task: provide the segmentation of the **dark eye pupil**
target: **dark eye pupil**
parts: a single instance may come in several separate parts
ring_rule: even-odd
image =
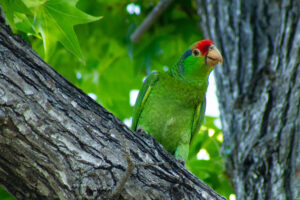
[[[199,51],[197,50],[193,50],[193,54],[194,56],[198,56],[199,55]]]

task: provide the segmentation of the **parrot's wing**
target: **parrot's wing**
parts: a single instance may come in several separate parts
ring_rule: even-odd
[[[137,128],[138,121],[144,105],[150,93],[153,86],[159,78],[159,73],[157,72],[150,74],[147,78],[139,92],[139,94],[134,107],[133,111],[133,115],[132,124],[131,126],[132,130],[136,130]]]
[[[193,137],[196,133],[198,133],[202,124],[204,120],[205,115],[206,103],[206,99],[204,96],[204,100],[200,103],[197,106],[195,110],[193,121],[192,131],[191,138],[191,142]]]

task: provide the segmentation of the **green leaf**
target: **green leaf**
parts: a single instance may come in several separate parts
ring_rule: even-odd
[[[73,29],[74,25],[86,23],[101,19],[101,17],[94,17],[87,14],[81,11],[75,7],[76,1],[56,0],[49,0],[42,4],[41,4],[36,8],[35,13],[37,17],[34,24],[36,31],[42,35],[44,46],[45,56],[45,60],[48,61],[55,50],[57,42],[58,41],[62,43],[64,47],[68,49],[71,53],[77,56],[78,58],[83,59],[83,57],[77,37]]]
[[[15,13],[15,25],[18,30],[23,32],[27,34],[28,35],[32,35],[40,39],[42,39],[40,35],[34,31],[33,26],[33,20],[32,18],[28,18],[25,14],[21,13]]]
[[[40,6],[40,5],[45,3],[45,0],[22,0],[27,7],[30,8],[36,7]]]
[[[193,171],[205,171],[209,173],[218,173],[223,171],[224,169],[222,162],[223,161],[219,159],[211,160],[198,160],[194,159],[187,162],[187,166]]]
[[[220,184],[215,188],[216,192],[217,192],[223,196],[227,197],[228,200],[230,198],[228,197],[232,194],[234,194],[234,191],[227,177],[226,179],[224,175],[221,176],[223,177],[219,177]]]
[[[31,12],[24,3],[20,0],[1,0],[1,3],[0,3],[3,9],[6,16],[7,23],[11,26],[14,31],[16,31],[16,27],[14,21],[14,13],[17,12],[28,14],[31,14]]]
[[[0,188],[0,199],[3,200],[15,200],[15,198],[7,192],[1,187]]]

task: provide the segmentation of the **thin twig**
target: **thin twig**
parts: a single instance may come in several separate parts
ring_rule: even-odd
[[[157,5],[147,17],[143,22],[135,31],[131,36],[130,38],[133,43],[138,42],[145,31],[147,31],[154,22],[162,13],[170,4],[173,0],[161,0]]]
[[[114,199],[119,199],[119,197],[122,191],[123,190],[126,183],[132,174],[132,173],[136,166],[132,161],[130,157],[130,155],[128,151],[127,150],[127,149],[124,152],[125,154],[128,166],[127,171],[126,169],[125,175],[122,179],[119,185],[113,193],[113,195],[112,195]],[[126,148],[128,147],[124,147]]]

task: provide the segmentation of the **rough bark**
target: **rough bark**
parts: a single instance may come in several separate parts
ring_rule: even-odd
[[[238,199],[286,199],[290,200],[300,197],[300,112],[300,2],[296,0],[266,0],[262,1],[258,0],[249,1],[235,0],[197,0],[199,14],[202,20],[200,24],[205,33],[206,37],[211,38],[222,52],[224,64],[216,69],[216,78],[224,137],[223,152],[228,155],[227,164],[227,170],[231,177]]]
[[[116,192],[124,177],[128,166],[126,152],[130,154],[131,160],[135,163],[165,162],[163,165],[154,165],[134,167],[130,167],[133,173],[125,183],[125,188],[121,188],[120,199],[224,199],[204,183],[185,169],[150,136],[134,133],[115,117],[77,88],[67,81],[42,60],[20,37],[14,36],[1,19],[0,26],[0,184],[18,199],[39,199],[109,199]]]

